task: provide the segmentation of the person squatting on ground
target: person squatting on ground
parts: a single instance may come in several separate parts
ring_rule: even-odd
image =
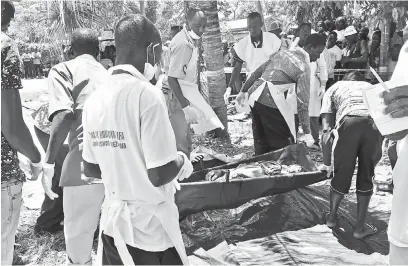
[[[374,123],[363,100],[363,90],[370,87],[372,85],[364,81],[364,77],[358,72],[352,72],[345,75],[343,80],[336,83],[324,94],[322,110],[321,109],[323,127],[322,144],[325,163],[324,169],[328,170],[329,176],[333,170],[333,179],[331,180],[330,201],[330,211],[327,216],[327,227],[334,228],[337,223],[337,212],[344,195],[348,194],[351,184],[357,159],[358,159],[358,168],[356,185],[357,189],[357,220],[353,234],[355,238],[362,239],[377,232],[377,229],[365,223],[366,216],[370,200],[373,193],[373,185],[374,171],[375,167],[382,157],[382,144],[383,138],[376,128]],[[330,165],[333,160],[333,166]]]
[[[48,79],[49,99],[49,119],[52,123],[49,142],[45,157],[44,170],[44,178],[49,181],[45,183],[44,190],[52,200],[59,196],[53,192],[51,188],[55,170],[55,163],[65,140],[68,134],[69,151],[64,161],[59,185],[63,188],[64,230],[68,262],[76,264],[88,264],[92,262],[91,254],[94,235],[98,225],[104,194],[104,185],[99,183],[90,184],[82,180],[83,170],[81,165],[82,143],[83,134],[82,129],[82,112],[84,104],[91,93],[104,83],[104,79],[109,72],[96,60],[99,50],[98,33],[89,29],[83,28],[75,30],[72,34],[71,45],[74,59],[58,64],[51,69]]]
[[[83,112],[84,146],[83,155],[85,176],[103,178],[106,196],[101,221],[101,239],[98,250],[98,264],[109,265],[175,265],[188,264],[188,261],[179,225],[179,212],[174,200],[175,190],[180,188],[177,180],[181,180],[190,176],[193,170],[192,164],[184,153],[177,152],[176,139],[169,119],[165,101],[161,90],[148,82],[152,79],[151,70],[160,61],[162,50],[160,33],[150,20],[140,14],[123,17],[117,24],[115,31],[115,42],[117,50],[117,65],[109,70],[110,75],[105,83],[89,97]]]
[[[32,173],[30,180],[36,180],[42,171],[41,162],[41,155],[35,144],[28,128],[23,119],[21,100],[19,90],[23,88],[21,80],[22,76],[20,61],[16,45],[10,37],[5,33],[9,26],[10,22],[14,17],[15,9],[13,4],[9,1],[1,1],[1,69],[1,166],[1,265],[11,265],[13,260],[15,237],[19,221],[22,204],[22,190],[23,184],[27,179],[19,164],[18,152],[27,157],[30,161],[29,165]]]
[[[223,125],[211,107],[206,101],[198,90],[197,79],[197,73],[198,51],[197,41],[201,38],[205,30],[207,19],[203,11],[196,9],[190,9],[187,14],[188,24],[172,40],[170,46],[170,62],[167,74],[168,78],[164,80],[163,85],[165,95],[171,123],[176,137],[177,149],[185,153],[189,157],[192,150],[192,145],[190,129],[190,123],[195,133],[200,134],[215,130],[217,135],[221,135],[224,130]],[[166,87],[171,89],[166,91]]]
[[[299,50],[281,50],[270,56],[269,60],[256,69],[244,85],[237,97],[237,104],[242,105],[247,97],[245,94],[249,94],[249,105],[251,106],[253,134],[254,138],[255,154],[258,155],[283,148],[295,142],[296,140],[295,117],[294,110],[298,110],[301,125],[305,134],[306,142],[309,147],[313,146],[314,141],[311,135],[309,113],[310,70],[309,63],[317,60],[322,52],[325,48],[325,37],[318,34],[313,34],[308,36],[305,42],[304,49],[305,53]]]

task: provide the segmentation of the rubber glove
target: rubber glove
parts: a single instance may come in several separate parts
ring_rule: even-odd
[[[226,105],[228,105],[229,101],[229,97],[231,96],[232,88],[230,87],[229,86],[226,90],[225,94],[224,95],[224,100]]]
[[[183,108],[183,111],[185,115],[185,117],[188,123],[197,123],[200,117],[200,115],[196,109],[190,106],[186,106],[188,107]]]
[[[29,162],[31,173],[31,177],[26,179],[32,181],[36,181],[43,170],[42,164],[41,162],[37,163],[32,163],[31,161]]]
[[[314,140],[311,134],[306,134],[305,137],[305,141],[308,148],[309,146],[309,148],[313,146],[314,144]]]
[[[52,180],[54,176],[55,170],[55,164],[50,164],[44,163],[42,168],[43,168],[42,186],[43,186],[44,191],[52,201],[53,200],[56,198],[58,198],[58,195],[52,191],[51,186],[52,188]]]
[[[175,180],[177,180],[181,181],[189,177],[190,177],[193,172],[193,166],[191,162],[188,158],[184,153],[179,151],[178,154],[184,158],[184,162],[183,165],[179,171],[179,172],[176,177]]]
[[[321,171],[326,171],[327,173],[327,177],[330,178],[333,172],[334,171],[333,166],[327,166],[323,164],[319,169]]]
[[[239,92],[239,93],[236,98],[236,101],[239,106],[243,106],[246,98],[246,93],[244,92]]]

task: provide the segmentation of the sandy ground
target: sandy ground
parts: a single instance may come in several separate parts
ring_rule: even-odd
[[[54,234],[43,234],[39,235],[34,233],[34,225],[39,214],[41,205],[44,195],[41,185],[40,180],[35,181],[28,181],[24,186],[23,191],[24,205],[21,214],[20,224],[16,239],[15,264],[32,264],[55,265],[65,263],[65,247],[63,233],[61,232]],[[229,131],[231,135],[231,144],[227,144],[218,140],[209,139],[201,136],[193,136],[194,146],[203,146],[228,155],[235,155],[243,153],[247,156],[253,155],[253,142],[250,118],[235,113],[229,107]],[[41,147],[35,137],[33,129],[33,122],[30,114],[48,100],[46,79],[40,80],[24,80],[23,83],[24,88],[21,92],[21,96],[23,105],[24,118],[32,133],[39,147]],[[376,192],[370,205],[370,210],[381,210],[385,212],[390,212],[392,195]],[[377,167],[375,179],[380,182],[386,182],[390,180],[391,176],[391,168],[386,154]],[[320,152],[315,152],[311,154],[317,164],[322,163],[322,156]],[[22,166],[26,170],[28,166],[24,164],[25,158],[21,155]],[[348,197],[355,198],[355,194],[351,193]]]

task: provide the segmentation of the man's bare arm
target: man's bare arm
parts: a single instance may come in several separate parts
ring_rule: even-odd
[[[150,169],[148,169],[148,175],[150,180],[155,187],[159,187],[167,184],[173,181],[176,177],[180,171],[184,164],[184,157],[180,155],[178,155],[177,159],[165,165],[158,167]]]
[[[242,82],[241,78],[242,62],[240,62],[236,60],[236,63],[234,67],[232,72],[230,81],[228,87],[235,88],[238,92],[241,90]]]
[[[182,108],[184,108],[188,106],[189,104],[187,100],[184,96],[181,89],[178,79],[170,76],[168,76],[168,81],[170,88],[172,91],[174,95],[179,102]]]
[[[323,160],[325,165],[327,166],[331,165],[332,149],[332,134],[331,130],[334,128],[335,122],[335,115],[330,113],[326,113],[322,114],[322,120],[323,132],[321,137],[321,141],[323,153]]]
[[[24,155],[34,163],[39,163],[41,160],[41,155],[37,147],[34,143],[33,139],[29,130],[23,119],[22,110],[21,100],[20,95],[18,90],[7,89],[5,90],[1,90],[1,127],[2,133],[12,148]]]
[[[45,157],[45,162],[50,164],[54,163],[59,152],[69,132],[71,126],[75,120],[75,116],[71,111],[67,110],[62,110],[64,111],[60,111],[53,117],[49,142]]]

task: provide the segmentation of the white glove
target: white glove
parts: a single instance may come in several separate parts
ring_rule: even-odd
[[[314,144],[314,140],[311,134],[306,134],[305,137],[305,141],[308,148],[309,146],[309,148],[313,146]]]
[[[41,162],[37,163],[32,163],[31,161],[29,162],[31,173],[31,177],[26,179],[32,181],[36,181],[43,170],[42,164]]]
[[[183,111],[185,115],[185,117],[188,123],[197,123],[200,117],[200,115],[196,109],[190,106],[188,106],[184,108],[183,107]]]
[[[246,98],[246,93],[244,92],[239,92],[239,93],[236,98],[236,101],[239,106],[243,106]]]
[[[228,105],[229,101],[229,98],[231,95],[232,90],[231,87],[228,87],[226,90],[225,94],[224,95],[224,100],[226,105]]]
[[[52,201],[53,200],[56,198],[58,198],[58,195],[52,191],[51,186],[52,188],[52,180],[55,172],[54,167],[55,169],[55,164],[50,164],[44,163],[42,168],[43,168],[42,186],[43,186],[44,191]]]
[[[333,166],[327,166],[323,164],[319,169],[321,171],[326,171],[327,173],[327,177],[329,178],[333,172],[334,170]]]
[[[183,165],[179,171],[179,172],[174,180],[178,180],[181,181],[189,177],[190,177],[193,172],[193,166],[188,158],[184,153],[179,151],[178,154],[179,155],[183,156],[184,160],[184,161]]]
[[[321,100],[324,96],[325,92],[325,86],[321,86],[319,89],[318,94],[318,96]]]
[[[173,183],[175,188],[178,192],[181,188],[181,187],[179,183],[175,178],[173,181]]]

